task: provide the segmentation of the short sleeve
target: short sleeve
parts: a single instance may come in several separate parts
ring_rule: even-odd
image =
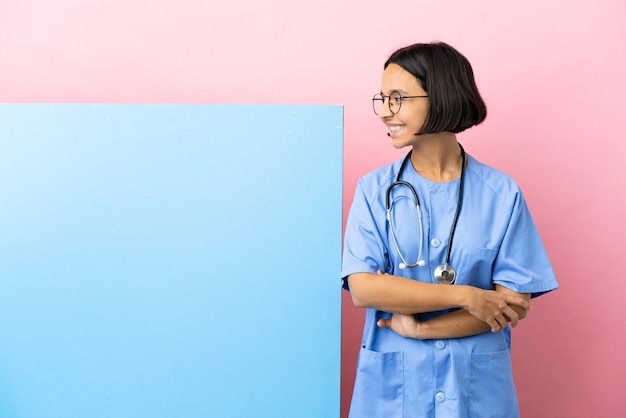
[[[499,284],[519,293],[530,293],[533,298],[557,288],[558,284],[549,260],[524,198],[519,190],[516,194],[509,223],[495,261],[493,271],[493,282]]]
[[[351,274],[361,272],[374,273],[378,270],[385,271],[388,263],[386,261],[387,257],[385,248],[381,236],[380,226],[376,224],[375,219],[384,218],[384,213],[375,218],[372,208],[372,200],[367,197],[363,184],[363,180],[359,180],[348,216],[344,238],[344,246],[341,275],[344,289],[349,290],[347,281],[347,277]]]

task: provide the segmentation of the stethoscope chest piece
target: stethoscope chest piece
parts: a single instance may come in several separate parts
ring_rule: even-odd
[[[434,277],[437,283],[442,284],[451,284],[455,282],[456,276],[456,271],[449,264],[445,263],[445,264],[440,265],[435,269],[434,273]]]

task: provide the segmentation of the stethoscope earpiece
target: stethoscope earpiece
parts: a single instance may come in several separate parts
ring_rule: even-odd
[[[401,269],[404,269],[414,267],[420,267],[425,265],[425,261],[423,260],[419,260],[413,265],[407,265],[407,264],[403,262],[399,263],[398,267]]]

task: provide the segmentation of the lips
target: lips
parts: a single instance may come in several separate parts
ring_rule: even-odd
[[[389,130],[389,136],[391,137],[395,137],[400,135],[403,130],[405,126],[406,125],[387,125]]]

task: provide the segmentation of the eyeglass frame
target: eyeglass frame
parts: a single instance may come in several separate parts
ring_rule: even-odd
[[[374,113],[379,117],[379,113],[376,110],[376,101],[382,100],[381,110],[384,106],[385,101],[386,99],[390,112],[394,115],[400,112],[403,99],[420,98],[425,98],[430,96],[426,95],[403,96],[399,91],[394,91],[389,95],[385,95],[381,93],[376,93],[372,98],[372,105]],[[398,104],[398,109],[394,112],[391,107],[391,96],[397,94],[398,94],[400,100]]]

